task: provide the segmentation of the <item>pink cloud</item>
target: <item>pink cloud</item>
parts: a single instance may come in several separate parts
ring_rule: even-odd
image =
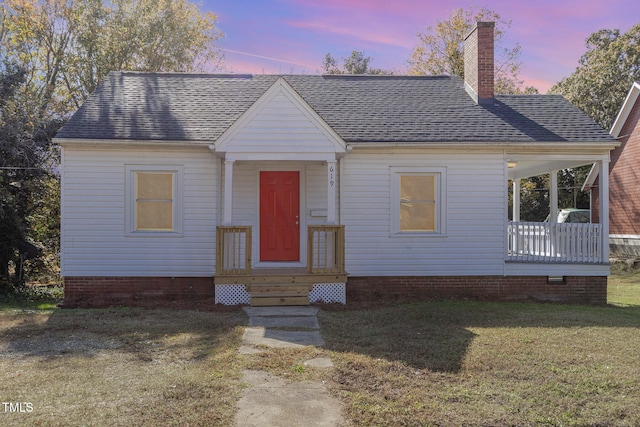
[[[383,32],[371,21],[363,25],[350,26],[342,25],[338,23],[318,21],[288,21],[287,24],[299,29],[311,31],[322,34],[330,34],[340,36],[345,36],[352,40],[362,41],[367,43],[380,44],[408,48],[412,46],[406,34],[400,33],[394,28],[389,28],[388,31]]]
[[[406,71],[407,61],[418,40],[416,34],[437,21],[447,19],[454,8],[468,8],[473,0],[453,0],[449,2],[430,0],[308,0],[282,0],[267,4],[255,0],[254,7],[242,7],[229,3],[227,14],[220,17],[231,26],[225,29],[228,38],[220,42],[220,46],[243,54],[227,54],[228,67],[244,72],[292,72],[310,73],[321,72],[321,64],[325,53],[329,52],[338,57],[347,56],[352,49],[362,50],[374,58],[374,66],[402,73]],[[638,21],[640,5],[636,0],[538,0],[534,2],[515,2],[511,0],[485,0],[486,7],[513,21],[505,36],[503,47],[512,47],[518,42],[521,46],[521,58],[524,67],[520,77],[529,85],[534,85],[543,93],[551,86],[574,71],[580,57],[585,51],[584,41],[590,34],[603,28],[619,28],[624,32]]]
[[[437,11],[444,12],[439,19],[444,19],[453,8],[441,2],[428,2],[417,0],[404,0],[393,2],[381,0],[329,0],[318,2],[311,2],[307,0],[288,0],[289,5],[299,10],[295,17],[287,20],[286,23],[297,29],[312,31],[317,34],[340,36],[344,43],[364,42],[370,44],[382,44],[410,50],[416,43],[416,34],[424,29]]]
[[[391,2],[387,0],[324,0],[321,2],[305,0],[288,0],[288,3],[300,8],[312,8],[316,10],[322,9],[329,10],[335,10],[377,14],[404,16],[405,17],[417,9],[424,8],[426,3],[424,0],[407,0]],[[433,2],[437,4],[442,5],[442,2]],[[427,5],[432,9],[435,5]]]
[[[267,49],[259,49],[253,52],[247,51],[239,51],[231,49],[225,49],[225,72],[248,74],[312,74],[321,72],[321,61],[306,61],[298,56],[294,55],[288,55],[284,52],[278,52],[273,54],[279,56],[272,56],[264,55],[254,52],[265,52]]]
[[[539,78],[525,74],[520,76],[524,83],[524,87],[532,86],[538,89],[539,93],[543,94],[547,93],[550,88],[557,82],[552,80]]]

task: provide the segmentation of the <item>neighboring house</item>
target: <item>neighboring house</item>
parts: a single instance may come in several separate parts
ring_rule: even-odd
[[[508,221],[508,181],[565,168],[595,163],[604,171],[616,140],[559,95],[493,96],[493,23],[479,23],[465,41],[466,82],[454,76],[435,77],[320,75],[201,75],[112,72],[56,136],[62,148],[62,216],[61,265],[67,305],[139,304],[154,301],[272,304],[300,304],[394,297],[415,298],[468,298],[605,303],[609,268],[607,247],[601,235],[608,234],[606,218],[599,224],[522,223]],[[606,184],[599,190],[603,207],[608,199]]]
[[[609,216],[610,248],[611,256],[640,256],[640,86],[640,82],[635,82],[632,86],[612,127],[610,134],[620,142],[620,146],[612,151],[608,177],[610,192]],[[599,170],[594,165],[584,185],[592,189],[592,217],[598,221],[600,211],[598,202],[599,180]]]

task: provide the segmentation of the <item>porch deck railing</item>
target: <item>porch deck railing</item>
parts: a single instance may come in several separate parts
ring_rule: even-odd
[[[307,274],[345,274],[345,234],[343,225],[314,225],[308,227],[307,254]],[[218,226],[216,232],[217,237],[216,250],[216,276],[252,275],[252,226]]]
[[[251,264],[252,242],[252,226],[218,226],[216,232],[216,275],[250,275],[252,270]]]
[[[508,249],[507,260],[523,262],[558,263],[600,263],[604,262],[602,258],[602,226],[598,224],[564,223],[512,222],[508,226]]]
[[[308,227],[308,234],[307,269],[309,274],[345,274],[345,232],[344,225],[314,225]]]

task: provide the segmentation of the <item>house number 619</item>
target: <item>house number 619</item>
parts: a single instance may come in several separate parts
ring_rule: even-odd
[[[330,172],[329,177],[329,183],[332,188],[334,185],[334,166],[330,166],[329,171]]]

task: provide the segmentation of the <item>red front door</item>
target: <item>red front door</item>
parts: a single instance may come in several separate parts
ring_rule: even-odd
[[[300,240],[299,225],[299,171],[260,171],[260,261],[298,261]]]

